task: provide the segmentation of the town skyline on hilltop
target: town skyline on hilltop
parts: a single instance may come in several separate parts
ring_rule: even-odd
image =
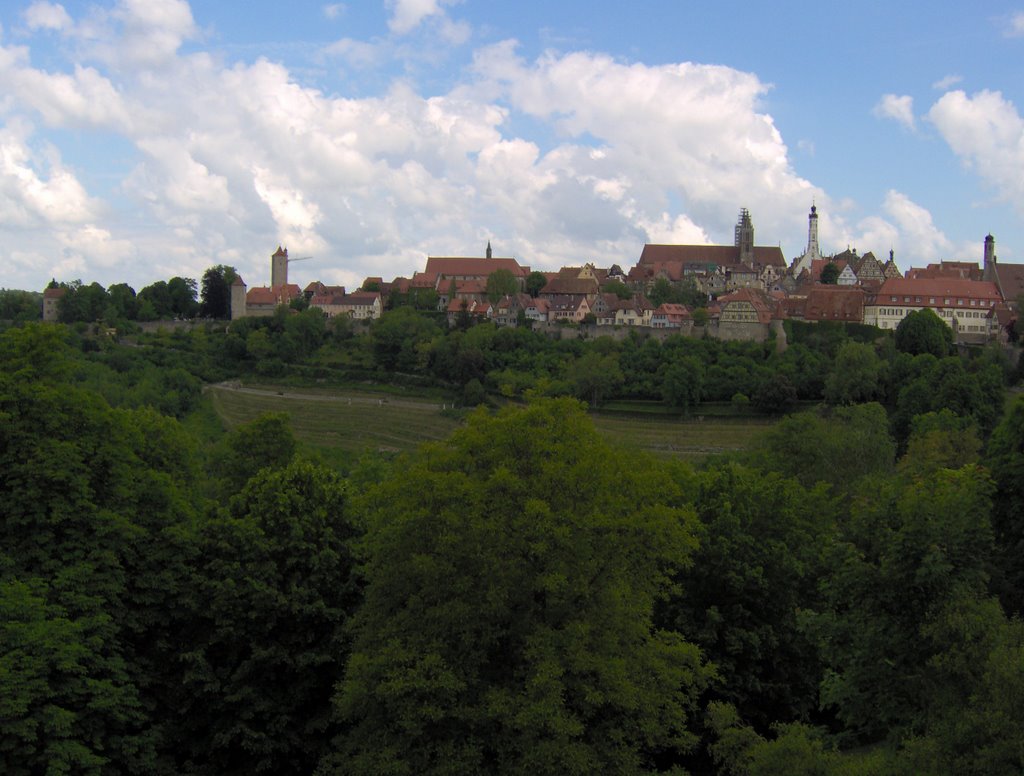
[[[901,270],[942,260],[979,261],[983,236],[996,235],[1004,261],[1021,261],[1024,125],[1021,115],[1024,7],[839,6],[784,3],[765,8],[701,7],[649,2],[593,10],[580,2],[517,4],[515,12],[489,3],[428,0],[313,5],[286,9],[273,4],[116,0],[99,3],[34,1],[12,4],[0,12],[0,201],[1,286],[39,290],[51,279],[131,283],[135,288],[175,275],[197,278],[210,265],[233,265],[246,278],[264,284],[266,257],[277,244],[316,260],[303,267],[324,282],[356,287],[364,277],[409,275],[429,256],[477,256],[489,239],[497,255],[513,256],[541,271],[568,265],[633,263],[645,244],[729,244],[737,209],[750,208],[760,245],[779,246],[788,263],[806,248],[806,213],[817,205],[823,254],[853,249],[885,258],[892,249]]]

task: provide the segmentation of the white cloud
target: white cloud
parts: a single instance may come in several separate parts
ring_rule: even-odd
[[[963,81],[963,77],[955,74],[950,74],[937,81],[932,84],[932,88],[939,91],[946,91],[951,87]]]
[[[399,35],[407,34],[420,25],[423,20],[431,16],[440,15],[444,13],[438,0],[388,0],[387,5],[392,11],[392,15],[388,22],[390,30]]]
[[[1019,37],[1024,36],[1024,12],[1020,11],[1010,15],[1004,34],[1008,37]]]
[[[886,193],[883,209],[895,223],[898,228],[903,244],[911,246],[919,257],[934,260],[940,258],[949,258],[954,245],[941,230],[937,228],[929,211],[914,202],[904,194],[895,190],[891,190]],[[874,246],[880,242],[873,242]]]
[[[387,0],[386,5],[392,12],[387,24],[392,33],[401,36],[410,34],[427,21],[432,19],[437,21],[437,30],[444,41],[452,45],[460,45],[469,39],[471,31],[469,24],[463,21],[455,22],[448,17],[444,7],[456,4],[462,0]]]
[[[64,248],[65,260],[72,259],[76,266],[83,262],[105,268],[115,268],[134,256],[134,248],[128,240],[117,239],[107,230],[92,224],[88,224],[72,231],[57,232],[57,240]]]
[[[1024,177],[1019,173],[1024,167],[1024,123],[1015,106],[998,92],[985,90],[969,96],[964,91],[953,91],[942,96],[929,110],[928,117],[957,156],[1008,201],[1013,201],[1020,210],[1024,210]]]
[[[915,120],[913,110],[913,98],[907,95],[901,96],[893,94],[885,94],[872,110],[872,114],[880,118],[893,119],[906,128],[911,130],[915,129]]]
[[[64,167],[55,148],[47,146],[35,154],[26,142],[30,129],[27,125],[16,124],[0,127],[0,209],[4,214],[4,222],[9,226],[24,228],[48,228],[56,226],[81,223],[97,216],[97,203],[91,199],[74,174]]]
[[[846,227],[841,207],[794,171],[786,144],[763,104],[770,87],[752,73],[688,62],[651,66],[587,52],[545,55],[531,62],[520,58],[512,41],[476,51],[473,67],[449,91],[424,95],[412,81],[397,81],[385,92],[371,97],[332,96],[300,83],[284,65],[263,59],[223,63],[210,53],[181,53],[181,44],[197,35],[190,11],[182,2],[151,4],[136,0],[74,32],[93,58],[47,72],[32,67],[28,50],[0,46],[0,94],[6,95],[6,115],[27,117],[0,130],[0,244],[18,244],[19,257],[42,256],[32,288],[54,275],[142,285],[177,274],[197,276],[212,263],[234,264],[250,284],[267,282],[269,255],[278,243],[317,260],[296,266],[296,277],[353,284],[366,275],[410,275],[428,255],[481,253],[489,238],[498,255],[514,255],[538,269],[583,261],[629,266],[646,242],[730,242],[739,207],[751,209],[760,245],[803,230],[812,197],[822,213],[822,249],[855,235],[861,247],[885,250],[911,233],[916,243],[939,251],[943,243],[930,221],[894,192],[882,216]],[[121,167],[89,175],[70,168],[33,136],[30,121],[116,145]],[[469,28],[447,18],[444,2],[392,3],[396,35],[425,25],[462,41]],[[328,52],[368,68],[402,56],[412,42],[339,40]],[[540,141],[518,127],[538,125]],[[31,246],[17,239],[35,229]]]
[[[335,20],[341,17],[347,10],[346,5],[342,3],[334,3],[332,4],[328,4],[323,6],[322,10],[325,17],[330,20]]]
[[[29,30],[44,29],[58,31],[66,30],[73,26],[73,21],[62,5],[48,2],[44,0],[39,0],[31,5],[22,13]]]
[[[111,33],[102,31],[102,24],[96,24],[99,31],[88,33],[99,38],[94,51],[95,55],[120,68],[158,68],[171,62],[183,42],[196,36],[198,32],[192,16],[190,7],[185,0],[119,0],[110,17],[121,26],[114,39],[109,38]]]

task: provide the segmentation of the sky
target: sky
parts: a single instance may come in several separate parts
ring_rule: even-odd
[[[1024,3],[885,0],[750,3],[734,0],[499,2],[492,0],[351,0],[331,3],[216,0],[130,0],[67,2],[0,2],[0,288],[42,289],[50,279],[142,286],[178,275],[198,278],[212,264],[234,265],[250,286],[269,284],[270,256],[279,245],[305,260],[289,270],[292,282],[320,281],[356,288],[366,276],[411,276],[431,256],[482,256],[489,240],[496,256],[512,256],[536,270],[583,263],[633,265],[646,243],[732,243],[739,210],[750,210],[757,245],[780,245],[788,262],[806,249],[809,208],[817,206],[821,252],[871,251],[884,260],[891,249],[901,270],[944,259],[981,261],[984,237],[992,233],[1000,261],[1024,262]]]

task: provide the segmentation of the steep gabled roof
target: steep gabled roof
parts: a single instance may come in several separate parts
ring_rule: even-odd
[[[997,283],[1004,299],[1008,302],[1015,304],[1017,299],[1024,294],[1024,264],[1011,264],[997,263],[996,267]]]
[[[774,303],[761,291],[751,288],[742,288],[729,294],[719,297],[717,301],[723,311],[732,303],[749,303],[754,309],[760,323],[770,323],[774,316]]]
[[[995,283],[958,278],[941,277],[939,278],[897,278],[887,279],[874,294],[878,304],[892,304],[892,297],[896,297],[896,303],[905,303],[905,298],[911,298],[911,304],[927,306],[931,305],[930,299],[935,298],[937,306],[944,306],[944,299],[975,299],[989,302],[1003,300]]]
[[[806,320],[815,321],[834,320],[838,321],[859,322],[863,321],[863,313],[866,294],[863,288],[855,286],[840,286],[818,285],[809,289],[803,303],[803,315]]]
[[[737,246],[721,245],[683,245],[645,244],[638,263],[647,264],[658,262],[711,263],[720,265],[740,263],[740,250]],[[772,246],[753,246],[753,261],[756,266],[777,266],[785,270],[786,264],[781,248]]]

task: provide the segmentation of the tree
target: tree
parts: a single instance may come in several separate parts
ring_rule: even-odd
[[[992,518],[997,547],[996,562],[998,570],[996,585],[1007,612],[1020,616],[1024,613],[1024,397],[1018,397],[991,436],[985,458],[985,463],[991,472],[996,488]]]
[[[335,702],[348,732],[337,739],[338,754],[321,765],[354,773],[637,773],[693,745],[688,718],[707,676],[696,649],[678,636],[652,629],[652,609],[670,570],[686,562],[693,547],[689,512],[664,506],[663,496],[676,486],[653,461],[640,466],[613,453],[596,433],[579,404],[563,398],[502,410],[495,417],[478,410],[446,445],[429,445],[366,498],[365,603],[356,617],[354,646]]]
[[[679,410],[685,414],[689,413],[690,409],[697,406],[702,398],[704,378],[704,370],[699,360],[693,356],[687,356],[666,364],[661,370],[661,393],[663,401],[670,407]]]
[[[824,397],[828,403],[836,405],[847,405],[872,401],[877,398],[880,390],[883,364],[870,344],[848,341],[841,346],[837,354],[832,371],[825,380]]]
[[[813,412],[802,412],[787,417],[775,425],[760,438],[750,456],[755,465],[796,479],[809,489],[819,482],[827,482],[840,493],[851,493],[857,490],[858,482],[867,477],[874,479],[888,475],[892,469],[895,456],[895,445],[889,434],[889,423],[884,408],[876,403],[836,408],[831,414],[825,415]]]
[[[907,314],[897,326],[894,336],[895,344],[898,350],[915,355],[929,353],[939,358],[950,355],[953,350],[953,331],[932,309],[925,308]]]
[[[109,301],[107,312],[104,317],[109,321],[128,320],[133,320],[137,319],[138,307],[136,293],[131,287],[124,283],[118,283],[110,286],[107,290]]]
[[[624,378],[617,355],[613,354],[602,355],[593,351],[585,354],[571,363],[567,371],[567,377],[574,387],[575,396],[590,402],[591,407],[597,408],[605,398],[624,382]]]
[[[486,294],[489,300],[494,304],[504,297],[516,294],[519,290],[519,282],[510,270],[503,268],[499,268],[487,276],[486,287]]]
[[[602,293],[610,293],[622,300],[628,300],[633,298],[633,291],[623,283],[617,280],[612,280],[605,283],[601,288]]]
[[[420,314],[410,307],[401,307],[384,314],[375,321],[371,330],[375,360],[380,367],[387,370],[413,371],[420,367],[419,346],[429,341],[441,331],[436,323]]]
[[[332,688],[342,677],[349,642],[343,628],[359,603],[350,545],[355,536],[344,483],[335,473],[307,462],[296,461],[281,469],[265,469],[255,475],[229,508],[203,524],[196,538],[201,559],[193,576],[187,630],[182,636],[180,661],[186,668],[175,700],[173,735],[178,762],[212,773],[231,774],[274,773],[312,773],[336,730],[330,720]]]
[[[735,704],[744,718],[766,731],[772,722],[806,720],[816,709],[822,667],[816,642],[805,633],[798,613],[818,607],[821,597],[817,584],[828,571],[824,557],[836,530],[837,506],[823,485],[806,490],[793,480],[733,464],[727,464],[693,475],[680,488],[690,496],[701,523],[700,542],[692,565],[677,573],[677,591],[659,607],[658,623],[695,641],[718,671],[709,690],[711,697]]]
[[[214,455],[213,468],[221,481],[221,491],[225,498],[239,492],[256,473],[265,468],[283,468],[290,463],[295,453],[296,442],[291,430],[287,413],[264,413],[254,420],[231,431],[224,437]]]
[[[761,380],[752,396],[753,404],[762,412],[769,414],[783,414],[793,409],[798,399],[797,390],[785,376],[776,374]]]
[[[856,500],[842,537],[828,563],[834,569],[823,586],[830,606],[810,623],[820,637],[829,669],[822,687],[822,704],[834,707],[840,719],[865,743],[920,730],[931,715],[929,661],[947,649],[949,644],[929,637],[928,630],[945,607],[962,598],[976,599],[986,594],[993,535],[989,521],[992,487],[985,471],[968,465],[960,470],[941,469],[927,476],[910,480],[876,480],[870,499]]]
[[[823,284],[836,285],[838,281],[838,278],[841,273],[837,265],[830,261],[822,270],[820,274],[820,282]]]
[[[200,316],[217,319],[227,319],[231,317],[231,287],[237,276],[236,268],[223,265],[217,265],[207,269],[202,276],[200,295]]]
[[[167,281],[167,290],[170,303],[170,312],[173,316],[185,319],[195,318],[199,311],[199,305],[197,301],[197,284],[195,279],[176,276]]]
[[[537,271],[531,271],[527,277],[525,283],[525,290],[531,297],[536,298],[539,293],[547,283],[547,278],[544,273]]]

